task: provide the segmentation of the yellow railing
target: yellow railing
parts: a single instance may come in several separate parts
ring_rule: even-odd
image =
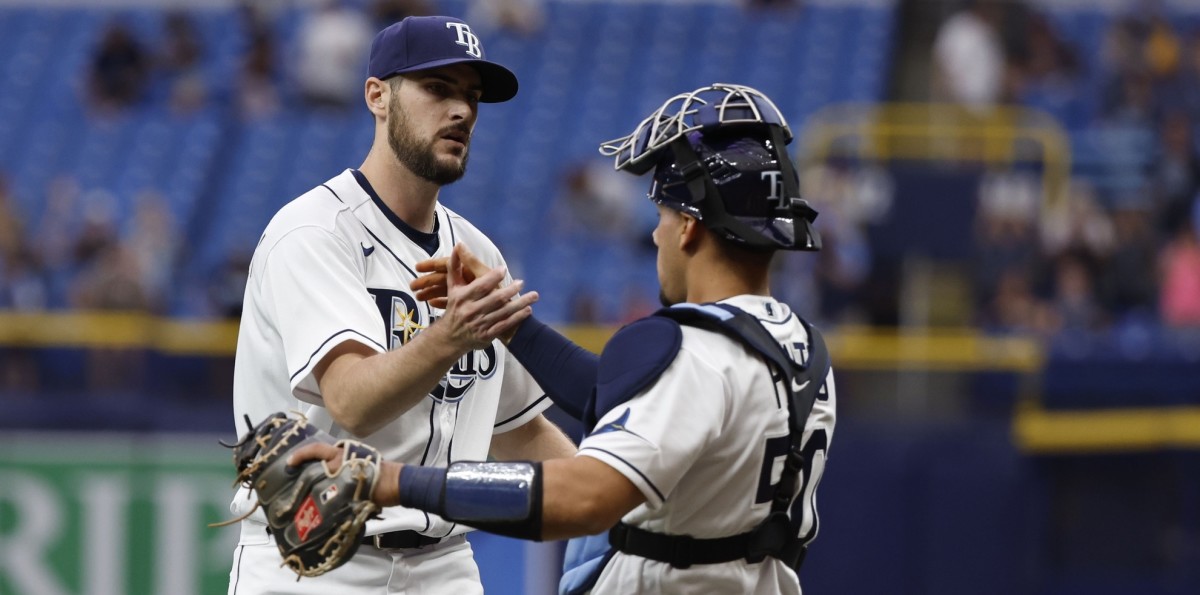
[[[0,312],[0,346],[20,347],[113,348],[142,349],[183,356],[232,356],[236,347],[237,327],[236,322],[170,319],[142,313],[80,312],[21,314]],[[840,369],[876,370],[901,369],[923,369],[943,371],[966,371],[989,370],[1020,372],[1033,372],[1041,368],[1041,345],[1032,339],[988,337],[970,329],[934,330],[915,332],[865,327],[843,327],[826,332],[831,354]],[[612,327],[572,325],[560,328],[568,337],[589,350],[599,352],[616,329]]]
[[[1034,454],[1055,454],[1121,452],[1190,449],[1200,449],[1200,406],[1174,406],[1135,408],[1115,408],[1091,410],[1047,410],[1037,401],[1028,401],[1018,405],[1013,424],[1013,440],[1022,451]]]
[[[1044,353],[1040,342],[1031,338],[986,336],[972,329],[945,329],[916,332],[905,330],[843,326],[825,332],[834,362],[838,370],[966,372],[995,371],[1035,376],[1043,367]],[[180,356],[205,357],[233,357],[238,330],[236,322],[163,318],[141,313],[76,312],[29,314],[0,312],[0,347],[105,349],[142,349]],[[1035,398],[1020,403],[1014,415],[1013,442],[1026,453],[1057,453],[1153,450],[1165,448],[1200,448],[1200,406],[1088,411],[1049,411]],[[586,349],[599,352],[615,330],[612,326],[561,326],[566,335]]]
[[[1058,205],[1065,195],[1071,167],[1070,146],[1063,128],[1053,117],[1041,111],[1017,107],[997,107],[981,113],[953,104],[929,103],[898,103],[894,104],[841,104],[822,109],[808,119],[800,145],[802,161],[819,162],[832,156],[851,157],[867,160],[909,159],[943,162],[974,162],[1010,166],[1017,162],[1043,162],[1043,206],[1049,208]]]

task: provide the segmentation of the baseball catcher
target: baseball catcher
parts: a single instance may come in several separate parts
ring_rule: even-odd
[[[285,564],[300,576],[319,576],[339,567],[353,556],[363,539],[367,520],[377,516],[380,508],[369,499],[378,479],[381,456],[377,450],[360,442],[349,440],[334,441],[331,435],[308,423],[304,416],[290,417],[283,413],[275,413],[254,427],[246,417],[248,430],[232,448],[237,477],[234,485],[242,485],[253,490],[268,522],[268,530],[274,537]],[[314,442],[336,444],[343,452],[341,463],[333,470],[323,461],[310,461],[297,466],[287,465],[287,458],[295,449]],[[231,524],[247,518],[249,514],[214,526]]]

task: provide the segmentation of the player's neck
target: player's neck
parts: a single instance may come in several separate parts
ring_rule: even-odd
[[[429,233],[433,231],[435,224],[435,208],[440,186],[419,177],[401,165],[393,158],[390,162],[380,157],[377,151],[371,151],[359,170],[367,179],[385,205],[404,222],[421,232]]]
[[[754,267],[740,266],[728,260],[702,260],[694,259],[689,264],[687,283],[687,301],[693,303],[715,302],[740,295],[753,295],[770,296],[769,281],[765,270],[756,271]]]

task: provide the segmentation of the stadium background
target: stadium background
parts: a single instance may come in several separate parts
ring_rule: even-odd
[[[655,280],[643,181],[612,176],[594,147],[622,133],[670,94],[714,82],[748,83],[772,96],[793,125],[806,196],[818,206],[827,251],[782,259],[776,292],[827,330],[839,373],[840,421],[819,501],[822,529],[801,575],[809,594],[1171,594],[1200,592],[1200,258],[1195,238],[1200,161],[1193,131],[1200,108],[1200,4],[1185,1],[1037,0],[999,3],[950,35],[945,24],[966,9],[958,2],[891,0],[718,1],[714,0],[347,1],[339,13],[308,1],[158,0],[0,0],[0,594],[224,593],[232,534],[203,526],[224,517],[231,475],[217,439],[233,437],[229,389],[238,309],[247,256],[271,213],[290,198],[363,159],[371,134],[369,117],[352,98],[325,91],[331,60],[348,51],[354,81],[363,72],[357,32],[411,9],[467,16],[492,56],[516,70],[523,88],[514,102],[483,106],[467,176],[441,196],[498,242],[518,275],[543,294],[536,312],[596,350],[616,326],[653,308]],[[475,540],[489,593],[547,593],[557,571],[557,548],[479,536]],[[955,55],[982,79],[969,97],[954,87]]]

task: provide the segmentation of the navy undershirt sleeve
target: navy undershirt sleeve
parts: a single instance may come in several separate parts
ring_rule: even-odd
[[[523,322],[508,345],[508,349],[527,370],[557,406],[576,419],[582,419],[589,399],[596,385],[599,357],[577,345],[544,323],[530,317]]]

